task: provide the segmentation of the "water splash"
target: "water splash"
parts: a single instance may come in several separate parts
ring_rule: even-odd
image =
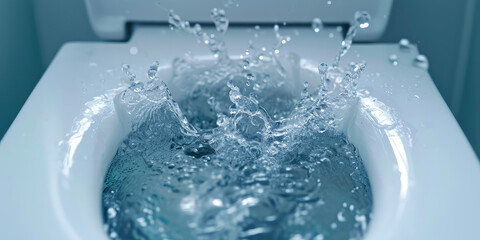
[[[122,72],[125,73],[126,76],[128,80],[132,82],[135,81],[136,77],[136,76],[131,69],[130,65],[126,64],[123,64],[121,70],[122,68]]]
[[[182,20],[179,15],[175,14],[173,10],[170,10],[169,15],[168,21],[172,30],[181,31],[193,34],[202,42],[208,46],[213,55],[219,59],[219,63],[227,62],[228,56],[227,50],[222,35],[227,31],[229,22],[225,15],[225,11],[221,9],[216,9],[216,8],[212,10],[211,15],[210,15],[215,24],[217,31],[221,34],[217,35],[213,34],[209,34],[202,30],[201,24],[195,24],[192,28],[188,21]]]
[[[229,23],[229,21],[226,17],[225,15],[225,11],[222,9],[213,8],[211,12],[211,18],[215,25],[217,31],[223,33],[227,31]]]
[[[272,52],[257,49],[252,43],[240,60],[230,60],[221,37],[206,34],[199,25],[193,27],[171,11],[169,21],[173,30],[189,32],[202,39],[218,59],[214,64],[178,58],[173,61],[172,78],[167,82],[171,88],[182,89],[182,95],[175,101],[168,87],[157,75],[159,65],[156,61],[147,69],[146,80],[140,82],[126,65],[122,69],[131,83],[130,87],[115,98],[115,108],[125,125],[131,126],[132,131],[119,148],[105,179],[103,198],[104,219],[107,233],[113,239],[335,239],[361,239],[365,232],[372,208],[372,197],[368,178],[357,150],[341,133],[346,113],[358,100],[356,82],[366,67],[365,62],[351,63],[346,69],[339,66],[339,60],[348,50],[357,30],[368,26],[368,14],[356,15],[357,23],[351,27],[336,61],[331,67],[324,63],[317,66],[321,84],[315,88],[307,81],[299,81],[300,59],[296,54],[280,54],[279,49],[291,39],[282,35],[277,24],[273,28],[277,41]],[[229,26],[223,10],[213,9],[211,15],[219,35],[223,35]]]
[[[338,67],[340,61],[343,56],[347,53],[350,48],[359,28],[361,29],[366,28],[369,26],[369,22],[371,18],[368,12],[362,11],[363,12],[357,11],[354,16],[355,18],[353,23],[349,28],[345,37],[341,44],[341,49],[337,55],[336,56],[333,65],[334,67]]]

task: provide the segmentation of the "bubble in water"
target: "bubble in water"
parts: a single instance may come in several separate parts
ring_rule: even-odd
[[[225,15],[225,11],[222,9],[213,8],[211,12],[211,18],[213,21],[216,27],[216,30],[223,33],[227,31],[229,23],[229,21],[226,17]]]
[[[398,64],[398,58],[396,54],[392,54],[391,56],[390,54],[389,61],[395,66],[399,65]]]
[[[315,31],[313,32],[318,32],[323,28],[323,24],[320,18],[314,18],[312,22],[312,29]]]
[[[410,47],[410,41],[408,39],[404,38],[402,38],[399,42],[399,48],[403,50],[408,50]]]
[[[369,24],[371,17],[369,13],[365,11],[358,11],[356,12],[355,13],[355,17],[356,25],[357,23],[360,28],[365,28],[369,27]]]
[[[207,102],[209,105],[214,105],[215,101],[215,96],[214,98],[213,96],[209,98]]]
[[[255,76],[253,73],[250,72],[246,74],[246,76],[247,80],[251,81],[255,80],[256,77]]]
[[[226,116],[223,114],[217,114],[217,119],[216,123],[218,126],[222,126],[226,124],[227,120],[228,121]]]
[[[414,60],[414,65],[420,68],[428,70],[429,64],[427,57],[424,55],[419,54],[419,55],[416,56]]]

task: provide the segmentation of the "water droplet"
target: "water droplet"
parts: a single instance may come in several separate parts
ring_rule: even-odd
[[[355,14],[355,20],[359,27],[363,29],[369,27],[369,24],[371,17],[369,13],[365,11],[357,11]]]
[[[320,18],[314,18],[312,22],[312,29],[315,31],[313,32],[318,32],[323,28],[323,24]]]
[[[213,8],[211,12],[211,18],[213,21],[216,27],[216,30],[223,33],[227,31],[229,23],[229,21],[226,17],[225,15],[225,11],[222,9]]]
[[[318,65],[318,70],[320,74],[321,75],[327,74],[326,73],[328,69],[328,65],[326,63],[322,63]]]
[[[131,55],[136,55],[138,52],[138,48],[134,46],[132,46],[129,51]]]
[[[414,65],[420,68],[427,70],[429,66],[429,63],[427,57],[424,55],[419,54],[419,55],[416,56],[414,60]]]
[[[252,73],[250,72],[246,74],[247,81],[248,80],[252,81],[255,80],[255,75]]]
[[[250,64],[250,63],[248,59],[244,59],[243,62],[243,69],[247,69]]]
[[[130,65],[126,64],[123,64],[122,67],[122,72],[127,76],[128,80],[133,81],[135,80],[136,76],[132,71]]]
[[[275,24],[273,28],[275,32],[278,32],[279,30],[279,25],[277,24]]]
[[[400,49],[404,50],[408,50],[410,47],[410,43],[408,39],[404,38],[403,38],[399,41],[399,45]]]
[[[149,68],[147,74],[148,78],[152,79],[152,80],[156,78],[156,74],[158,70],[159,64],[159,62],[157,61],[153,62],[152,64]]]
[[[340,210],[337,214],[337,220],[340,222],[345,222],[346,220],[346,219],[343,215],[343,209],[341,212]]]
[[[195,24],[192,30],[194,34],[198,35],[200,34],[202,29],[200,24]]]
[[[170,10],[169,14],[169,18],[168,21],[172,30],[178,30],[182,29],[182,22],[181,18],[177,15],[175,14],[173,10]]]
[[[336,229],[337,228],[337,224],[336,223],[332,223],[331,226],[332,229]]]
[[[390,54],[389,61],[395,66],[399,65],[398,64],[398,58],[396,54],[392,54],[391,56]]]

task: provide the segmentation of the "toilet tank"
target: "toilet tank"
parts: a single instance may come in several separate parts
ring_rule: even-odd
[[[168,19],[168,13],[171,8],[183,18],[192,22],[211,22],[210,13],[212,8],[224,8],[231,23],[247,24],[274,23],[280,23],[285,22],[299,24],[308,24],[317,17],[327,24],[347,24],[352,21],[355,11],[368,11],[372,17],[370,27],[359,33],[356,39],[363,41],[373,41],[379,38],[385,29],[393,0],[132,0],[85,0],[91,25],[98,36],[105,40],[127,40],[127,23],[151,23],[166,24]]]

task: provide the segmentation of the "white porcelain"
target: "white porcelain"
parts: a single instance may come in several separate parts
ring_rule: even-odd
[[[289,0],[203,0],[199,1],[167,0],[119,1],[115,0],[85,0],[91,25],[93,29],[100,38],[108,40],[123,40],[127,38],[127,23],[167,23],[169,10],[172,9],[183,18],[191,22],[211,22],[210,14],[211,8],[225,8],[229,19],[231,23],[256,24],[266,23],[271,24],[272,22],[281,23],[286,22],[296,24],[310,24],[314,18],[319,18],[326,24],[352,24],[355,11],[368,11],[371,16],[370,27],[357,35],[356,40],[367,41],[378,39],[385,30],[393,0],[333,0],[330,5],[327,0],[302,0],[301,2]]]
[[[29,98],[14,122],[0,143],[0,233],[3,239],[106,239],[102,224],[101,199],[103,178],[120,142],[129,131],[121,123],[110,100],[122,89],[120,65],[128,62],[138,76],[144,76],[149,65],[156,59],[164,66],[163,77],[168,80],[171,60],[191,50],[191,56],[209,56],[207,48],[192,37],[172,32],[165,27],[141,26],[135,29],[132,39],[126,43],[69,43],[63,46]],[[367,68],[359,82],[359,88],[370,90],[371,98],[362,99],[350,112],[344,132],[357,147],[368,171],[374,197],[373,216],[365,240],[433,239],[480,239],[480,232],[477,228],[480,214],[480,164],[469,143],[433,83],[428,72],[412,65],[418,50],[413,46],[410,51],[401,51],[396,44],[354,44],[342,63],[353,61],[366,60]],[[341,35],[334,29],[326,29],[320,33],[314,33],[309,27],[295,30],[285,30],[294,38],[282,51],[287,52],[293,51],[302,56],[304,68],[312,68],[319,62],[331,63],[340,45]],[[239,55],[248,47],[247,42],[253,35],[252,30],[244,28],[232,28],[226,35],[230,55]],[[274,41],[272,30],[264,28],[260,34],[259,45],[271,46]],[[391,54],[398,55],[398,65],[394,66],[388,59]],[[303,76],[314,79],[316,75],[307,71]],[[399,121],[402,125],[388,126],[390,121]],[[374,97],[380,102],[372,102]]]

